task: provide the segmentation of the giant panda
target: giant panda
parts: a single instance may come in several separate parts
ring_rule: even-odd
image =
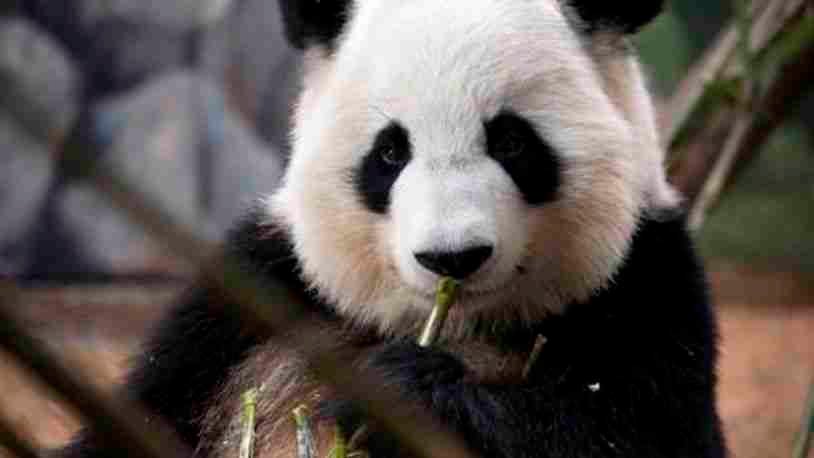
[[[380,375],[407,405],[415,405],[457,436],[477,457],[582,457],[721,458],[726,452],[715,404],[716,327],[701,266],[693,250],[678,197],[667,182],[651,103],[629,36],[660,13],[662,1],[650,0],[635,3],[563,0],[279,0],[288,40],[304,54],[302,91],[293,115],[292,154],[281,188],[258,205],[232,233],[226,246],[246,273],[289,285],[320,325],[310,329],[331,329],[338,349],[352,356],[360,368]],[[364,421],[353,401],[315,379],[300,354],[230,311],[228,297],[204,280],[158,326],[126,383],[126,393],[168,422],[200,457],[237,457],[242,392],[260,386],[255,457],[297,457],[291,409],[304,402],[312,413],[319,456],[327,456],[334,428],[350,436]],[[462,287],[436,345],[421,348],[414,340],[434,304],[433,293],[441,277],[456,277]],[[384,428],[376,428],[359,447],[372,458],[411,456],[408,448]],[[88,432],[62,453],[69,457],[118,456],[116,444],[104,444]],[[545,342],[528,370],[529,355],[536,342]]]

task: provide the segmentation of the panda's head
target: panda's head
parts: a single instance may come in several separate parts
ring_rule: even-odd
[[[631,5],[583,0],[407,0],[281,0],[289,41],[305,50],[304,86],[295,114],[292,158],[281,190],[269,202],[270,211],[289,229],[307,281],[348,317],[392,331],[408,329],[431,310],[436,283],[443,274],[463,280],[457,315],[465,321],[475,317],[533,321],[572,302],[584,300],[608,283],[623,260],[640,217],[675,205],[674,195],[665,181],[652,108],[625,36],[655,16],[662,4],[658,0]]]

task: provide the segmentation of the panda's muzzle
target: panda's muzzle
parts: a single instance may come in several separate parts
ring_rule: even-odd
[[[477,271],[491,256],[494,248],[490,245],[484,245],[469,248],[459,251],[428,251],[413,254],[417,261],[425,268],[441,276],[448,276],[457,279],[464,279]]]

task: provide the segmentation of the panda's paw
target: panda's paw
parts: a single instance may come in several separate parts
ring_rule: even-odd
[[[459,391],[456,387],[466,374],[465,366],[456,358],[445,351],[435,348],[424,348],[406,341],[387,344],[375,351],[368,360],[368,368],[384,377],[384,382],[400,390],[407,400],[417,402],[416,407],[423,405],[430,407],[440,399],[446,399]],[[357,403],[342,398],[331,400],[324,400],[319,407],[319,417],[333,419],[347,437],[352,437],[364,424],[369,432],[361,445],[371,458],[405,456],[398,451],[404,450],[393,435],[371,423]]]
[[[455,384],[463,379],[466,374],[466,369],[463,363],[451,354],[439,348],[427,347],[422,347],[412,342],[403,341],[387,344],[375,353],[372,359],[373,366],[407,394],[417,394],[421,397],[431,394],[435,390]]]

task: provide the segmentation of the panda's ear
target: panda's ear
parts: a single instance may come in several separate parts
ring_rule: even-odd
[[[352,0],[279,0],[279,3],[287,39],[296,48],[302,49],[312,46],[323,46],[330,49],[345,26]]]
[[[616,30],[626,33],[634,33],[659,15],[665,4],[664,0],[615,1],[599,0],[565,0],[568,5],[575,11],[589,32],[608,29]]]

